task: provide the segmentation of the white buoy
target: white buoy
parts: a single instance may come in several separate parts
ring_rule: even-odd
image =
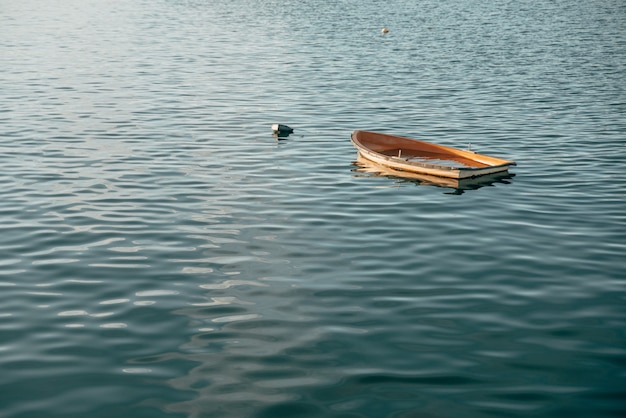
[[[383,27],[381,31],[381,33],[385,34],[389,32],[389,30],[385,27]]]

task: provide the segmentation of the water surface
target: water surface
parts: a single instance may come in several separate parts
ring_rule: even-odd
[[[283,1],[261,0],[205,1],[0,1],[0,163],[3,167],[0,236],[0,416],[5,417],[393,417],[622,416],[626,410],[625,214],[626,108],[626,9],[622,2],[605,0],[585,4],[543,0],[488,4],[472,0],[430,1]],[[517,161],[511,177],[465,187],[437,187],[428,182],[359,171],[349,134],[356,129],[373,130],[437,142]],[[293,126],[296,132],[281,142],[271,136],[272,122]]]

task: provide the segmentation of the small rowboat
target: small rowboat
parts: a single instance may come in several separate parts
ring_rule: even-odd
[[[352,133],[351,140],[361,157],[372,162],[399,172],[415,173],[432,176],[456,179],[464,179],[499,173],[506,173],[509,167],[517,164],[515,162],[476,153],[470,150],[463,150],[387,134],[356,130]]]

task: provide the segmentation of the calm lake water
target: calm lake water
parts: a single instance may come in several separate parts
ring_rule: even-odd
[[[524,0],[520,1],[436,0],[177,0],[0,0],[0,255],[0,418],[52,417],[617,417],[626,414],[626,5],[621,1]],[[464,148],[517,161],[510,177],[486,184],[449,188],[368,173],[355,164],[357,155],[348,138],[354,129],[376,130]],[[270,125],[281,122],[296,128],[288,140],[276,141]]]

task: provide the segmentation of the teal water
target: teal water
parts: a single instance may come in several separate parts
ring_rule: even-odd
[[[626,30],[626,4],[613,0],[586,2],[535,0],[515,2],[373,0],[87,1],[0,0],[0,255],[0,417],[617,417],[626,414]],[[354,129],[375,130],[465,148],[517,161],[510,178],[458,189],[366,173],[359,169],[349,137]],[[271,136],[272,122],[292,125],[296,132],[281,142]]]

